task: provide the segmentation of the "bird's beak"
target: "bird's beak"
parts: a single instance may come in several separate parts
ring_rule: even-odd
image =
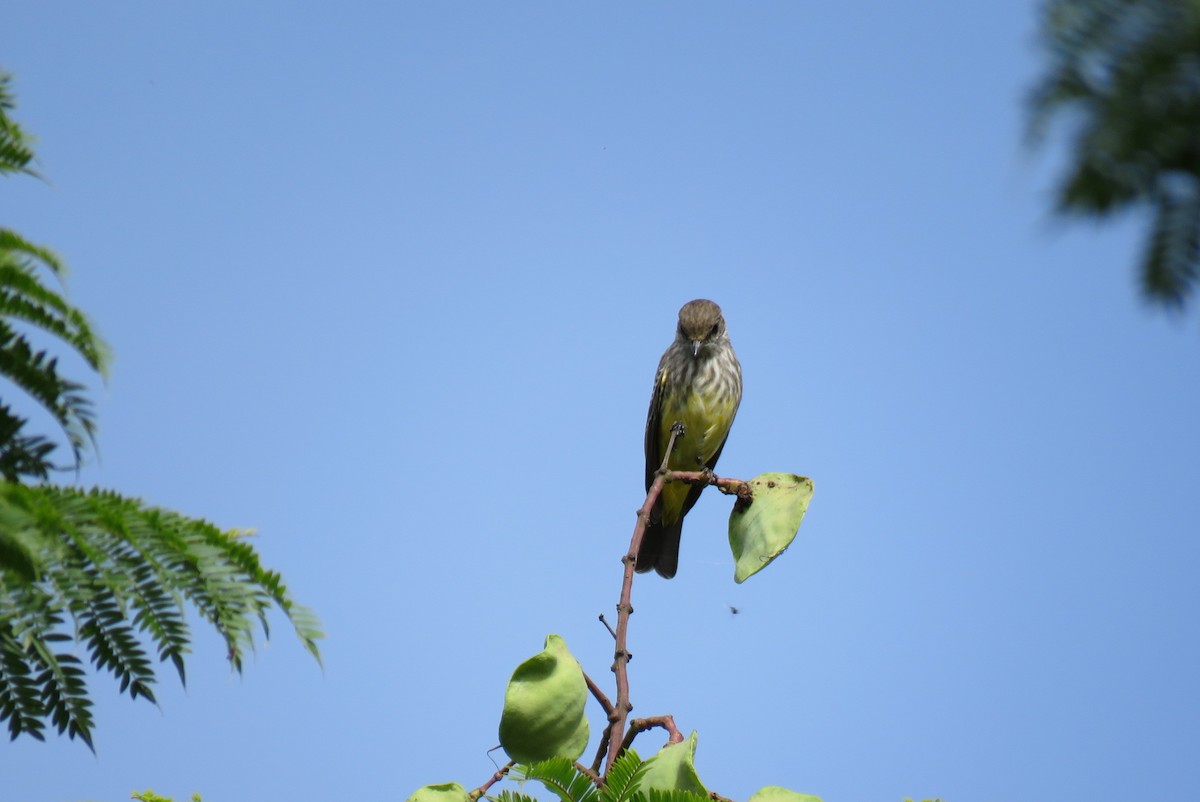
[[[693,357],[698,356],[698,353],[701,348],[703,344],[703,340],[692,340],[693,350]]]

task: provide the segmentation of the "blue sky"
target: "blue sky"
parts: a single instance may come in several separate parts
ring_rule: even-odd
[[[745,397],[720,466],[731,477],[783,470],[813,476],[817,491],[797,542],[767,570],[736,587],[725,535],[726,499],[706,495],[688,518],[677,579],[638,578],[631,634],[634,715],[673,714],[683,731],[699,730],[698,772],[707,786],[737,800],[770,783],[842,802],[938,796],[953,802],[1196,797],[1200,724],[1196,494],[1200,471],[1200,344],[1196,316],[1171,320],[1135,296],[1138,220],[1068,228],[1047,214],[1057,156],[1025,149],[1022,98],[1039,67],[1033,3],[479,4],[51,4],[19,0],[5,6],[0,65],[15,74],[19,118],[37,138],[43,182],[4,181],[0,223],[59,250],[72,268],[68,289],[116,351],[115,370],[99,396],[101,459],[80,478],[231,527],[255,527],[261,553],[328,629],[323,673],[282,626],[238,678],[216,639],[198,631],[186,691],[164,672],[157,707],[120,696],[108,678],[95,678],[97,756],[65,738],[0,745],[4,801],[124,800],[134,788],[219,801],[403,798],[423,783],[485,781],[505,684],[513,668],[559,632],[594,679],[611,688],[612,642],[595,617],[614,610],[624,552],[643,491],[641,433],[654,370],[682,302],[704,296],[721,303],[745,373]],[[636,748],[650,754],[663,738],[642,736]]]

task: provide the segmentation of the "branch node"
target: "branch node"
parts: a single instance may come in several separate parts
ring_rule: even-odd
[[[511,760],[494,773],[484,784],[468,793],[469,800],[477,800],[485,795],[488,790],[505,776],[516,763]]]

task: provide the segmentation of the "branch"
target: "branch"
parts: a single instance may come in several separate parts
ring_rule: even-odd
[[[483,796],[494,784],[504,778],[515,764],[515,761],[511,760],[493,774],[489,780],[479,787],[468,793],[469,800],[477,800]]]
[[[748,502],[751,498],[751,490],[748,482],[739,479],[723,478],[717,476],[710,471],[667,471],[667,479],[685,482],[690,484],[715,486],[721,492],[728,495],[736,495],[742,500]]]
[[[637,519],[628,552],[622,558],[625,567],[620,598],[617,606],[618,618],[614,636],[616,643],[612,670],[616,676],[617,692],[615,704],[608,701],[585,673],[585,681],[608,714],[608,724],[602,734],[592,770],[597,772],[605,755],[604,769],[605,775],[620,754],[629,748],[637,733],[659,725],[668,731],[668,743],[679,743],[684,739],[669,715],[629,721],[629,732],[624,732],[631,709],[627,666],[632,656],[627,648],[628,625],[633,609],[631,602],[632,584],[637,558],[650,514],[667,481],[682,481],[690,484],[713,485],[724,494],[737,496],[739,505],[747,505],[753,500],[750,485],[742,480],[717,477],[712,471],[672,471],[667,468],[676,440],[684,435],[683,426],[677,422],[671,428],[672,434],[659,469],[642,506],[637,513]],[[602,614],[599,619],[608,626]]]
[[[632,613],[631,594],[637,554],[640,548],[650,513],[662,490],[668,475],[667,466],[676,441],[683,433],[682,424],[675,423],[659,470],[647,494],[646,500],[637,513],[637,518],[629,549],[622,559],[625,565],[621,594],[617,607],[618,615],[614,663],[612,669],[616,675],[617,697],[614,709],[610,715],[608,752],[605,768],[605,775],[621,752],[621,738],[628,714],[631,709],[627,664],[631,655],[626,648],[629,619]]]

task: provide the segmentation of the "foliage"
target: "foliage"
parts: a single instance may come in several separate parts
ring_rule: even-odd
[[[506,789],[494,797],[487,797],[494,802],[539,802],[538,798],[509,789]],[[424,802],[415,795],[409,798],[408,802]]]
[[[230,664],[240,673],[246,652],[254,649],[257,626],[269,637],[268,610],[277,606],[289,619],[306,648],[318,659],[319,624],[311,612],[295,603],[278,573],[265,569],[243,531],[228,530],[107,491],[26,483],[46,480],[52,470],[77,467],[95,435],[95,419],[83,385],[60,374],[57,356],[33,344],[38,336],[67,347],[89,369],[103,375],[109,357],[84,315],[42,279],[63,277],[62,263],[51,251],[0,228],[0,373],[54,419],[74,457],[70,466],[57,466],[50,458],[58,443],[47,434],[26,432],[30,420],[0,400],[0,716],[13,738],[24,733],[42,741],[47,723],[92,747],[92,715],[81,651],[97,669],[113,674],[122,692],[154,702],[155,661],[170,662],[183,682],[191,635],[185,615],[189,606],[224,639]],[[27,135],[7,115],[13,104],[7,76],[0,74],[0,173],[29,173],[33,154]]]
[[[231,663],[240,673],[245,652],[253,649],[256,621],[268,632],[267,612],[273,604],[285,611],[306,647],[318,658],[319,626],[310,612],[295,604],[277,573],[264,569],[242,533],[222,530],[202,520],[192,519],[105,491],[7,483],[0,486],[0,504],[6,530],[11,527],[27,536],[37,577],[34,582],[0,572],[0,719],[6,719],[12,737],[25,733],[42,740],[46,718],[59,729],[92,745],[90,704],[79,658],[59,645],[77,639],[97,668],[108,671],[119,681],[121,691],[153,701],[154,666],[138,632],[149,639],[160,661],[172,663],[182,682],[185,678],[184,656],[189,650],[190,634],[184,613],[189,604],[224,638]]]
[[[537,781],[562,802],[593,802],[599,795],[598,789],[588,776],[576,769],[572,760],[560,756],[531,764],[517,764],[510,773],[509,777],[522,784],[530,780]]]
[[[538,782],[562,802],[700,802],[711,801],[707,794],[678,789],[660,789],[642,784],[653,761],[643,761],[634,750],[626,750],[610,769],[603,785],[598,786],[572,762],[564,758],[554,758],[530,765],[520,764],[515,765],[508,776],[522,784],[531,780]],[[532,797],[509,789],[492,798],[497,802],[532,802]]]
[[[606,774],[606,781],[599,794],[600,802],[625,802],[632,799],[639,788],[648,768],[646,762],[642,761],[637,752],[631,749],[626,751],[615,761]]]
[[[150,790],[143,792],[134,792],[130,798],[139,802],[172,802],[172,798],[163,797],[156,794]],[[197,793],[190,797],[191,802],[201,802],[201,796]]]
[[[85,448],[91,444],[96,428],[91,402],[83,395],[84,385],[61,376],[57,358],[46,349],[37,349],[20,326],[44,333],[69,346],[87,367],[104,375],[108,361],[105,345],[94,333],[85,315],[67,302],[61,294],[41,281],[44,273],[60,281],[65,272],[61,260],[47,248],[33,244],[11,230],[0,228],[0,373],[47,411],[64,432],[77,467]],[[15,413],[10,405],[0,403],[0,478],[12,483],[21,477],[44,478],[56,467],[49,458],[56,444],[46,436],[24,434],[28,419]],[[34,174],[28,167],[34,155],[27,135],[6,113],[13,107],[9,76],[0,73],[0,174],[17,173]]]
[[[33,160],[34,154],[28,136],[15,121],[9,117],[8,112],[14,108],[14,101],[10,86],[12,77],[0,71],[0,174],[19,172],[34,174],[28,166]]]
[[[1171,310],[1184,307],[1200,276],[1200,142],[1195,133],[1200,127],[1200,4],[1187,0],[1049,0],[1044,4],[1041,30],[1050,65],[1031,97],[1031,134],[1041,141],[1052,119],[1066,117],[1076,126],[1069,166],[1058,187],[1058,209],[1065,214],[1099,218],[1134,208],[1148,209],[1153,216],[1140,265],[1141,288],[1146,298]]]

